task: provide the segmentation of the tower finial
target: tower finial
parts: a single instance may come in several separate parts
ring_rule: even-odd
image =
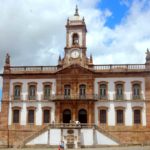
[[[8,53],[6,54],[5,65],[10,65],[10,55]]]
[[[75,13],[74,16],[79,16],[78,10],[78,6],[76,5]]]

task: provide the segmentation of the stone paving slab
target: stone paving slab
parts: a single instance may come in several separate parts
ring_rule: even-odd
[[[88,148],[74,149],[64,149],[67,150],[150,150],[150,146],[127,146],[125,147],[109,147],[95,148]],[[0,150],[59,150],[56,148],[25,148],[21,149],[9,148],[10,149],[6,148],[0,148]]]

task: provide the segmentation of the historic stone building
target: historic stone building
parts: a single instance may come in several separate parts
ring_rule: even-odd
[[[67,20],[66,27],[66,45],[64,49],[64,58],[59,57],[57,66],[12,66],[10,63],[10,56],[7,54],[4,67],[4,71],[1,75],[3,78],[3,87],[2,106],[0,114],[0,146],[18,147],[42,145],[49,146],[57,146],[60,141],[64,141],[66,147],[92,147],[104,145],[142,144],[150,144],[150,58],[150,53],[147,49],[146,64],[97,65],[93,64],[92,54],[89,59],[86,54],[87,50],[86,43],[86,35],[87,31],[84,19],[79,16],[77,7],[75,13],[75,14]]]

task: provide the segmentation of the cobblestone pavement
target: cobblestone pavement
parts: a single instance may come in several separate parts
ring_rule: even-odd
[[[69,150],[150,150],[150,146],[127,146],[129,147],[125,146],[127,147],[109,147],[95,148],[88,148],[74,149],[66,149]],[[19,149],[22,150],[59,150],[56,148],[25,148],[23,149]],[[20,150],[18,149],[10,148],[8,149],[0,148],[0,150]]]

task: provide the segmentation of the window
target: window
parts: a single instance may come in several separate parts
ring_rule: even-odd
[[[30,109],[32,110],[28,110],[28,123],[29,123],[33,124],[34,122],[34,111],[36,110]]]
[[[44,109],[43,112],[43,123],[50,123],[50,110],[48,109]]]
[[[19,100],[20,99],[21,91],[21,85],[15,85],[14,88],[14,100]]]
[[[141,124],[141,110],[139,109],[134,109],[134,124]]]
[[[100,123],[105,124],[107,123],[107,110],[105,109],[101,109],[100,112]]]
[[[18,109],[14,109],[13,112],[13,123],[19,123],[19,114],[20,110]]]
[[[79,89],[80,87],[80,98],[85,98],[86,94],[86,85],[82,84],[83,85],[80,85]]]
[[[65,85],[64,88],[64,94],[65,98],[70,98],[70,94],[72,93],[70,93],[71,89],[71,86],[69,85]]]
[[[36,98],[36,85],[29,85],[29,100],[35,100]]]
[[[107,85],[105,84],[100,84],[100,99],[106,99],[107,97],[107,92],[106,94],[107,90]]]
[[[123,95],[123,84],[116,84],[116,99],[118,100],[122,100],[124,98]]]
[[[77,33],[73,34],[73,39],[72,44],[75,45],[79,45],[79,38]]]
[[[133,84],[133,99],[140,99],[140,91],[141,93],[140,88],[141,90],[140,84]]]
[[[124,122],[124,111],[121,109],[117,109],[116,112],[116,123],[119,124],[123,124]]]
[[[44,85],[44,99],[50,99],[51,91],[50,85]]]

